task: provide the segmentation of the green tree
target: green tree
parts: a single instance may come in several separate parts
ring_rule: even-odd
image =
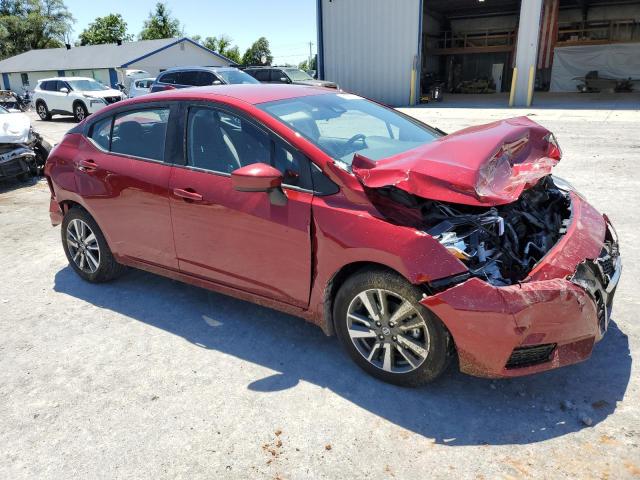
[[[241,58],[239,49],[237,45],[232,46],[232,38],[227,35],[223,34],[218,37],[206,37],[202,43],[205,47],[227,57],[235,63],[240,64],[241,62]]]
[[[16,55],[32,49],[59,47],[63,45],[70,31],[74,21],[73,17],[62,0],[0,0],[0,58]]]
[[[124,41],[131,41],[133,36],[127,33],[127,24],[120,14],[110,14],[103,17],[97,17],[84,31],[79,34],[80,45],[91,45],[111,43],[115,43],[119,40]]]
[[[155,5],[155,10],[151,11],[148,18],[144,23],[143,28],[139,35],[139,40],[146,40],[168,38],[178,37],[183,33],[178,19],[173,18],[170,11],[167,7],[165,3],[159,2]]]
[[[242,63],[247,66],[252,65],[260,65],[264,64],[269,65],[272,63],[273,59],[269,46],[268,40],[264,37],[261,37],[253,43],[246,51],[242,59]],[[263,56],[266,61],[263,63]]]
[[[237,45],[226,50],[224,54],[227,58],[231,60],[235,63],[239,65],[242,63],[242,60],[239,48]]]

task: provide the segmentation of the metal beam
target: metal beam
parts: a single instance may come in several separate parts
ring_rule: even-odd
[[[526,0],[521,3],[520,15],[516,51],[516,67],[518,72],[517,79],[514,83],[515,92],[512,96],[515,106],[528,106],[531,102],[532,94],[534,85],[540,34],[543,0]]]

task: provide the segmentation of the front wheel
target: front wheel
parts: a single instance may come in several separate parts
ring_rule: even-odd
[[[94,283],[109,281],[117,277],[125,270],[124,266],[116,262],[103,234],[95,221],[83,208],[73,208],[65,214],[61,231],[63,248],[71,266],[78,275],[85,280]]]
[[[382,270],[363,270],[350,277],[341,287],[335,299],[333,313],[336,332],[343,346],[358,365],[373,376],[387,382],[403,386],[416,386],[433,381],[443,373],[451,359],[449,334],[437,317],[419,303],[422,292],[396,273]]]

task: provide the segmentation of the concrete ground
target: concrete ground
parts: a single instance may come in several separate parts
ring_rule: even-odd
[[[49,193],[45,182],[0,183],[0,478],[122,478],[274,478],[299,479],[379,478],[412,479],[437,478],[630,478],[640,476],[640,380],[634,358],[640,351],[640,328],[637,321],[640,299],[636,282],[640,275],[639,213],[640,205],[640,112],[636,110],[426,108],[405,110],[447,131],[508,116],[527,114],[555,132],[565,153],[556,173],[570,180],[599,209],[608,213],[619,231],[625,268],[618,290],[611,328],[587,362],[537,376],[504,381],[491,381],[469,377],[450,369],[439,382],[419,389],[403,389],[378,382],[360,371],[340,349],[337,341],[299,319],[139,271],[132,271],[113,283],[95,286],[81,281],[68,266],[60,244],[60,229],[50,227],[47,210]],[[55,142],[73,124],[65,121],[37,122],[33,126]]]

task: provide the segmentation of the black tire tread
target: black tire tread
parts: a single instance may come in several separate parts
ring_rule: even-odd
[[[352,359],[362,368],[370,374],[386,382],[407,387],[415,387],[435,381],[447,368],[453,357],[452,352],[450,335],[441,321],[430,311],[418,302],[422,297],[422,291],[395,272],[379,268],[365,268],[356,272],[346,280],[340,288],[335,298],[333,312],[335,330],[340,342]],[[349,303],[357,293],[370,288],[383,288],[397,293],[413,303],[420,311],[427,324],[431,341],[431,347],[426,361],[416,370],[406,373],[391,373],[381,370],[370,364],[354,347],[348,334],[345,319]]]
[[[65,215],[61,227],[61,235],[64,251],[71,266],[78,275],[85,280],[92,283],[101,283],[110,281],[120,276],[126,271],[127,267],[117,262],[114,257],[100,228],[91,215],[85,209],[78,207],[72,207]],[[68,223],[75,218],[82,220],[90,226],[97,238],[100,249],[101,258],[98,270],[92,274],[85,273],[75,265],[69,253],[66,242],[66,231]]]

